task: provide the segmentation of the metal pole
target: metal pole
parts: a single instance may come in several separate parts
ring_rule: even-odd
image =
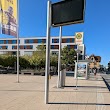
[[[76,89],[77,91],[77,87],[78,79],[78,59],[79,55],[77,51],[77,68],[76,79]]]
[[[19,84],[19,0],[17,0],[17,81]]]
[[[0,34],[2,34],[2,30],[1,32],[2,28],[2,9],[1,0],[0,1]]]
[[[60,75],[61,69],[61,49],[62,37],[62,26],[60,26],[59,37],[59,50],[58,63],[58,77],[57,88],[61,87],[61,73]]]
[[[45,74],[45,104],[48,104],[49,96],[49,80],[50,66],[50,33],[51,21],[50,23],[51,19],[50,20],[51,12],[51,3],[49,0],[47,3],[47,33],[46,46],[46,61]]]
[[[3,12],[2,7],[1,0],[0,1],[0,16],[1,14],[0,19],[0,34],[2,34],[2,24],[3,20],[2,22],[3,14],[2,10]]]

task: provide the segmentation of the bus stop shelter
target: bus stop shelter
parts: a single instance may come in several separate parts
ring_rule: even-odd
[[[75,60],[75,73],[74,78],[77,79],[75,78],[82,79],[88,79],[89,77],[89,73],[90,75],[89,70],[89,66],[90,60],[79,60],[77,63]]]

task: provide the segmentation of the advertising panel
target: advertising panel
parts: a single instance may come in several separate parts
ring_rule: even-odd
[[[17,0],[0,0],[1,8],[1,19],[2,29],[2,33],[5,34],[13,36],[15,36],[16,38],[17,34]]]
[[[84,77],[85,79],[86,75],[86,64],[78,64],[78,76],[76,77]]]

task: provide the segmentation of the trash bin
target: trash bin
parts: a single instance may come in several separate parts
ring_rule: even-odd
[[[64,87],[65,86],[65,82],[66,70],[64,68],[61,72],[60,70],[60,87]]]

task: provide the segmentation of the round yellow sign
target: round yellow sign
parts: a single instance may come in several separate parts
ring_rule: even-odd
[[[77,39],[81,39],[82,38],[82,34],[81,33],[77,33],[76,36]]]

